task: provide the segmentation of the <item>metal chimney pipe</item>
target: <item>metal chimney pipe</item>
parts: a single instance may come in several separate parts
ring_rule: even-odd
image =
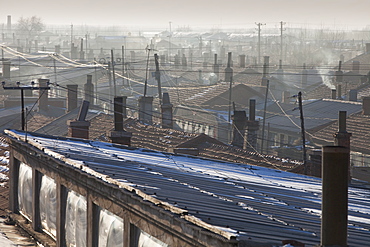
[[[250,99],[249,110],[249,120],[251,121],[255,121],[255,114],[256,100],[254,99]]]

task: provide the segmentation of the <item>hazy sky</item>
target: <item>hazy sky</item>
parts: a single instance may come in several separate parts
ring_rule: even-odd
[[[101,25],[134,27],[141,26],[168,28],[170,20],[172,28],[187,26],[194,27],[206,27],[225,28],[251,26],[256,22],[264,23],[273,27],[281,21],[287,22],[289,25],[328,26],[334,25],[339,28],[348,28],[348,29],[370,25],[370,0],[252,0],[186,0],[182,1],[174,0],[155,0],[151,1],[143,0],[65,0],[59,1],[51,0],[10,0],[0,9],[1,23],[6,23],[6,16],[11,14],[13,24],[21,17],[39,16],[47,24]]]

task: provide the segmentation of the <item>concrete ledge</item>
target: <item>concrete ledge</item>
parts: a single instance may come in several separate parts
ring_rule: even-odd
[[[32,224],[21,215],[16,214],[12,213],[9,213],[9,218],[14,221],[15,221],[18,226],[33,238],[35,239],[44,246],[47,247],[56,247],[57,245],[55,240],[53,239],[48,235],[43,232],[38,232],[33,230],[32,228]]]

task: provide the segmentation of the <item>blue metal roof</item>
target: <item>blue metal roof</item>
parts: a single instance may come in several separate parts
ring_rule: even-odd
[[[245,164],[237,164],[186,156],[175,155],[142,149],[135,149],[109,143],[45,136],[28,133],[28,143],[38,148],[43,149],[45,153],[58,159],[62,159],[68,164],[82,168],[82,170],[107,182],[122,184],[122,189],[132,188],[153,198],[187,211],[189,215],[221,230],[235,235],[241,240],[279,244],[286,239],[294,239],[304,243],[308,246],[320,244],[321,184],[321,179]],[[349,246],[366,246],[370,241],[370,190],[350,187],[349,192],[348,242]],[[7,134],[20,139],[24,138],[24,133],[11,130]]]

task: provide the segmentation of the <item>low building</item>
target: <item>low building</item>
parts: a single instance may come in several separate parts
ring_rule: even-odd
[[[238,164],[132,148],[126,146],[87,140],[34,134],[11,130],[6,130],[10,146],[10,204],[11,216],[21,225],[36,236],[41,234],[43,238],[42,244],[49,246],[98,246],[202,246],[276,246],[294,240],[309,246],[320,244],[321,179],[244,164]],[[370,224],[368,190],[350,187],[349,191],[348,222],[348,245],[358,247],[367,246]]]

